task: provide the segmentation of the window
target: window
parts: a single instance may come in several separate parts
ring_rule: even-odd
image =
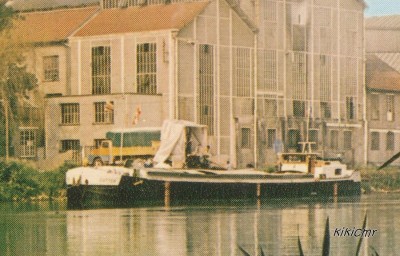
[[[44,79],[46,82],[59,81],[59,56],[57,55],[53,55],[55,56],[44,56],[43,59],[43,63]]]
[[[379,120],[380,113],[379,112],[379,106],[380,108],[379,99],[379,94],[371,94],[370,97],[371,101],[370,108],[371,116],[371,120]]]
[[[330,147],[333,149],[338,149],[338,132],[337,130],[333,130],[331,131],[330,132]]]
[[[311,144],[311,149],[313,150],[317,150],[318,148],[318,130],[309,130],[309,142],[312,142],[316,144]]]
[[[262,71],[264,76],[264,85],[262,89],[269,91],[275,91],[278,89],[277,86],[277,55],[276,50],[266,50],[264,53],[264,67]]]
[[[24,129],[20,131],[20,147],[21,145],[20,152],[20,157],[35,157],[36,155],[36,137],[35,130],[28,129]]]
[[[214,55],[213,46],[204,44],[199,46],[199,83],[198,87],[199,95],[199,105],[198,103],[199,111],[199,117],[200,123],[208,126],[208,132],[211,136],[214,132],[214,60]]]
[[[345,36],[346,36],[345,40],[347,41],[345,45],[346,55],[354,55],[357,53],[358,47],[357,32],[354,30],[347,30]]]
[[[237,48],[235,57],[236,57],[235,67],[236,71],[235,76],[235,82],[236,96],[243,97],[250,97],[251,95],[251,50],[246,48]]]
[[[288,147],[294,149],[292,148],[300,149],[300,144],[299,146],[300,138],[300,131],[298,130],[289,130],[288,133]]]
[[[94,139],[94,147],[96,148],[100,148],[103,141],[107,139]]]
[[[346,116],[348,120],[352,120],[355,119],[355,111],[354,98],[352,97],[346,97]]]
[[[303,25],[293,24],[292,27],[292,32],[293,48],[292,46],[293,51],[305,51],[306,49],[306,27]],[[301,22],[301,17],[299,17],[299,22]]]
[[[293,115],[297,117],[305,117],[305,101],[295,100],[293,100]]]
[[[387,113],[387,121],[394,121],[394,95],[387,95],[386,97]]]
[[[344,142],[343,146],[345,150],[349,150],[352,149],[352,131],[344,131],[344,139],[343,144]]]
[[[60,152],[65,152],[69,150],[79,150],[80,148],[80,141],[78,140],[63,140],[62,139],[61,144]]]
[[[264,6],[265,14],[265,20],[269,21],[274,22],[277,20],[277,3],[273,1],[265,1],[265,8]]]
[[[342,169],[335,169],[335,175],[341,175],[342,173]]]
[[[395,141],[394,133],[392,132],[388,132],[386,135],[386,150],[394,150],[394,139]]]
[[[269,148],[273,148],[274,146],[274,144],[276,140],[276,129],[268,129],[267,132],[267,137],[268,135],[267,142],[267,147]]]
[[[306,99],[308,90],[307,87],[307,55],[303,53],[295,52],[293,52],[292,55],[291,71],[292,81],[292,90],[293,100],[296,100],[303,101]]]
[[[321,116],[323,118],[331,118],[331,105],[327,102],[320,102],[320,106]]]
[[[61,104],[61,123],[64,124],[79,124],[80,122],[80,107],[78,103],[68,103],[64,104]]]
[[[320,43],[319,41],[320,48],[320,52],[322,53],[326,53],[330,52],[331,48],[332,35],[331,28],[329,27],[321,26],[320,29]],[[323,17],[324,20],[328,19],[325,17]]]
[[[371,135],[371,150],[379,150],[380,146],[380,137],[378,132],[372,132]]]
[[[157,94],[157,60],[156,43],[144,43],[137,45],[137,92],[143,94]]]
[[[320,100],[321,118],[331,118],[331,107],[330,103],[331,99],[332,83],[331,70],[331,60],[329,56],[325,55],[320,55]]]
[[[277,100],[273,99],[266,99],[265,102],[265,116],[268,117],[276,117],[277,115]]]
[[[241,131],[241,148],[250,148],[251,144],[251,132],[250,128],[242,128]]]
[[[101,46],[92,48],[92,94],[107,94],[111,93],[111,50],[109,46]]]
[[[111,102],[98,102],[94,103],[95,118],[94,122],[100,124],[110,124],[114,123],[114,104],[111,100]]]
[[[29,126],[31,126],[33,122],[34,123],[39,121],[40,116],[39,112],[39,108],[35,106],[31,106],[30,104],[24,104],[24,106],[22,106],[18,107],[18,114],[20,121],[24,123],[27,127],[29,123]]]

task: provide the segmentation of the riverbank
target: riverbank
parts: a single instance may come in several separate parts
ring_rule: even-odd
[[[381,170],[378,171],[375,167],[366,167],[360,168],[362,179],[362,189],[364,193],[380,192],[389,193],[400,192],[400,167],[392,167]]]
[[[40,200],[65,199],[65,172],[74,166],[70,164],[65,164],[51,171],[40,171],[26,163],[14,161],[15,162],[8,162],[0,161],[0,202],[11,201],[29,201]]]
[[[65,174],[67,170],[75,166],[71,164],[65,164],[53,170],[47,171],[42,171],[35,168],[24,162],[5,162],[0,160],[0,202],[11,201],[24,201],[47,200],[64,200],[66,195]],[[373,167],[357,168],[361,171],[362,181],[362,189],[363,193],[369,193],[380,192],[389,193],[400,192],[400,168],[393,167],[378,171]],[[264,171],[271,171],[268,168]]]

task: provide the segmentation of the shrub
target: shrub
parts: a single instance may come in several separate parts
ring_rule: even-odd
[[[65,174],[68,169],[75,167],[73,164],[65,164],[53,171],[46,171],[46,172],[37,170],[25,164],[17,162],[4,162],[0,161],[0,201],[14,201],[27,200],[41,196],[48,198],[62,197],[66,187],[65,180]]]

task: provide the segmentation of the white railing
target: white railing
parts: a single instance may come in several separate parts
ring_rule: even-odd
[[[102,0],[102,5],[103,9],[117,8],[134,6],[155,5],[159,5],[172,3],[193,2],[197,2],[206,1],[204,0]]]

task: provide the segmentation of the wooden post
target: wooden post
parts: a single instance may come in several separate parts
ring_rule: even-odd
[[[259,184],[257,184],[257,193],[256,191],[257,198],[260,198],[261,194],[261,185]]]
[[[8,162],[9,158],[9,116],[8,107],[9,109],[8,102],[8,98],[7,100],[5,94],[5,90],[4,87],[0,93],[0,102],[4,103],[3,104],[5,121],[5,161]]]
[[[334,183],[334,187],[333,194],[336,198],[338,195],[338,184],[336,183]]]
[[[170,190],[171,186],[170,182],[166,181],[164,185],[165,185],[164,196],[164,202],[166,207],[169,207],[170,205]]]
[[[5,161],[8,162],[9,158],[9,125],[8,106],[8,99],[5,99],[4,94],[3,95],[4,104],[5,120],[5,153],[6,151]]]

